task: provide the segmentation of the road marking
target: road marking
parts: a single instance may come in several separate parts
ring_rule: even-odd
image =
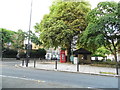
[[[104,89],[95,88],[91,87],[87,87],[88,89],[95,90],[102,90]]]
[[[35,81],[39,83],[42,82],[46,82],[42,80],[38,80],[27,78],[16,77],[12,76],[0,75],[1,77],[5,77],[18,79],[28,80]]]

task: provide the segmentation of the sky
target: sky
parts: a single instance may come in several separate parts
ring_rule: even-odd
[[[28,31],[29,29],[30,13],[31,7],[31,0],[0,0],[0,28],[4,28],[9,30],[16,31],[19,29],[22,29],[24,31]],[[33,0],[32,11],[31,24],[31,28],[30,28],[33,32],[34,31],[34,27],[36,23],[40,23],[40,22],[45,14],[49,13],[49,8],[52,4],[53,0]],[[96,7],[98,2],[103,1],[114,1],[118,2],[120,0],[88,0],[92,6],[92,8]]]

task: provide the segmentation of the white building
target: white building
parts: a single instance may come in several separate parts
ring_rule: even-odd
[[[60,59],[60,48],[57,48],[56,50],[53,48],[48,48],[50,49],[46,50],[47,52],[45,56],[45,58],[49,60],[53,59],[57,58],[55,59]]]

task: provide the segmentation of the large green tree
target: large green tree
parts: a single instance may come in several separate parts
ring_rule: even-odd
[[[71,52],[71,44],[74,36],[78,36],[81,32],[82,31],[84,31],[87,25],[86,18],[87,13],[90,11],[90,4],[87,2],[83,0],[81,0],[78,2],[66,2],[62,0],[56,0],[52,5],[50,8],[50,13],[44,16],[43,20],[42,20],[39,25],[38,22],[35,27],[36,29],[36,31],[40,32],[40,38],[44,46],[50,48],[48,47],[52,47],[57,48],[59,46],[63,48],[66,48],[67,52],[67,60],[69,63]]]
[[[1,41],[0,39],[3,50],[4,48],[8,48],[11,43],[12,45],[13,41],[13,36],[16,32],[2,28],[0,28],[0,33],[1,39],[0,37]]]
[[[114,2],[100,2],[97,6],[97,7],[92,10],[88,15],[89,24],[88,25],[85,31],[82,36],[81,40],[80,40],[83,46],[84,46],[94,51],[98,48],[102,46],[103,46],[107,49],[111,51],[111,52],[114,56],[116,62],[117,64],[117,54],[118,46],[120,43],[120,18],[118,18],[118,15],[119,11],[118,13],[119,6],[118,8],[118,3]]]

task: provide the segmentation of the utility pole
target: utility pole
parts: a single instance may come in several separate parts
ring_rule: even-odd
[[[30,44],[30,33],[31,23],[32,11],[32,6],[33,0],[31,0],[31,4],[30,15],[29,27],[28,38],[27,50],[26,55],[26,67],[28,67],[28,65],[30,54],[31,45]]]

